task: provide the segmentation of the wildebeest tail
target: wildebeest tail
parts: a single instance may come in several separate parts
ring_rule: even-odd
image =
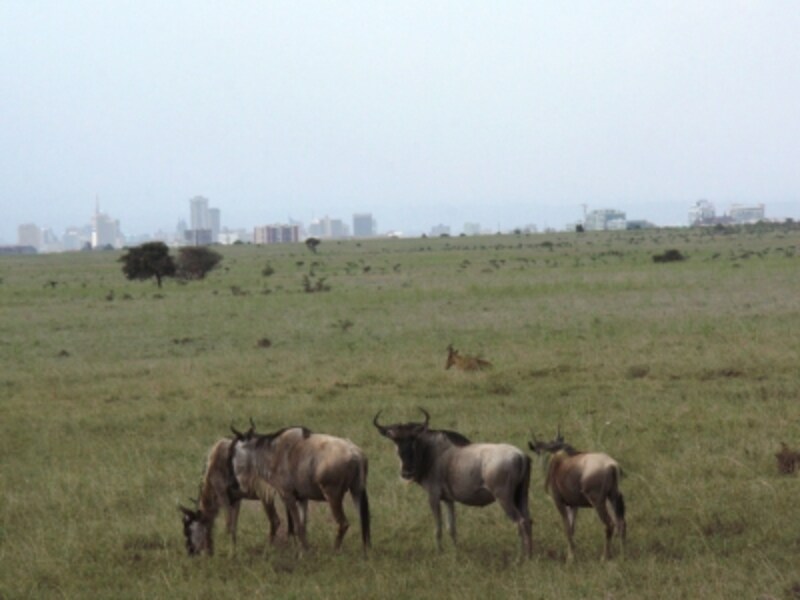
[[[522,477],[514,491],[514,500],[515,506],[523,512],[523,514],[527,514],[527,509],[528,495],[531,472],[531,459],[527,455],[523,455],[523,468]]]
[[[621,472],[619,468],[615,468],[612,472],[612,485],[609,497],[615,513],[619,520],[624,520],[626,507],[622,493],[619,490],[619,483]]]
[[[365,549],[371,545],[370,516],[368,496],[366,488],[364,486],[359,501],[359,510],[362,538],[362,542]]]

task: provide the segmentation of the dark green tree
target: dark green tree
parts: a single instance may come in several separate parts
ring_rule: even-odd
[[[177,269],[177,276],[183,279],[190,280],[196,280],[203,279],[209,272],[217,267],[222,260],[222,256],[218,253],[206,247],[201,246],[181,247],[176,263]]]
[[[122,271],[129,280],[144,280],[155,278],[160,289],[163,278],[176,276],[176,266],[167,246],[162,242],[149,242],[129,249],[118,261],[123,262]]]
[[[313,237],[308,237],[305,242],[306,245],[309,250],[316,254],[317,252],[317,248],[321,242],[321,240],[317,238]]]

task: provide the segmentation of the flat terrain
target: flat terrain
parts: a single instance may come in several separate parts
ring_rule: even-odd
[[[0,598],[36,597],[357,598],[799,598],[800,589],[800,476],[779,474],[774,455],[783,441],[800,450],[800,229],[786,225],[732,230],[683,230],[325,242],[314,255],[304,245],[223,247],[221,267],[199,282],[129,282],[122,275],[118,251],[0,258]],[[578,513],[576,562],[564,564],[566,541],[537,461],[530,492],[534,542],[534,560],[521,561],[515,528],[496,505],[481,509],[458,507],[459,547],[435,551],[432,517],[422,488],[402,482],[393,444],[378,435],[371,422],[378,409],[386,422],[419,420],[419,405],[432,413],[431,427],[454,429],[476,441],[504,441],[525,449],[531,434],[550,439],[559,427],[573,446],[610,453],[622,466],[629,532],[627,556],[601,563],[602,526],[588,509]],[[234,422],[241,430],[250,416],[264,433],[293,423],[352,439],[370,457],[369,490],[373,521],[373,552],[361,559],[357,515],[348,501],[351,528],[340,554],[330,552],[335,531],[327,507],[315,505],[310,513],[310,552],[300,556],[291,542],[265,545],[266,520],[255,502],[242,509],[236,557],[219,521],[214,558],[187,558],[176,504],[196,495],[208,449]],[[449,343],[463,352],[487,358],[495,368],[476,374],[443,369]],[[657,263],[651,258],[674,248],[687,260]]]

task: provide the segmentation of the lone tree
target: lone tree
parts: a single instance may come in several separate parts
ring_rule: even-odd
[[[173,277],[176,273],[176,266],[167,246],[162,242],[149,242],[129,249],[118,261],[123,262],[122,271],[129,280],[145,280],[155,277],[158,287],[162,288],[162,278],[167,277]]]
[[[222,256],[218,253],[205,247],[199,246],[194,246],[190,247],[184,247],[179,250],[179,255],[177,259],[177,276],[186,280],[196,280],[203,279],[209,272],[217,267],[222,260]]]
[[[321,240],[317,238],[313,237],[309,237],[305,242],[308,249],[314,253],[317,253],[317,248],[321,242]]]

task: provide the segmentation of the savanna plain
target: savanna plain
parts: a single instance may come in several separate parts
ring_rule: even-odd
[[[781,442],[800,447],[800,227],[787,224],[734,229],[633,231],[392,240],[324,241],[313,254],[304,244],[220,247],[221,265],[201,281],[127,281],[115,251],[0,258],[0,598],[310,598],[800,598],[800,476],[778,472],[775,456]],[[507,442],[526,450],[531,434],[551,440],[558,430],[578,449],[608,452],[622,465],[628,527],[627,554],[601,562],[603,530],[593,511],[578,511],[575,562],[565,563],[566,539],[535,456],[529,499],[533,523],[533,560],[522,559],[516,529],[496,504],[481,509],[458,506],[459,544],[436,551],[430,509],[422,487],[402,482],[394,445],[374,429],[371,418],[381,409],[384,424],[422,419],[418,406],[431,413],[431,427],[456,430],[475,441]],[[214,557],[187,557],[177,505],[196,496],[210,446],[234,425],[245,430],[251,417],[261,433],[293,424],[351,439],[368,455],[373,547],[367,559],[362,558],[357,515],[348,498],[346,508],[351,527],[340,553],[332,552],[334,528],[327,505],[311,506],[308,553],[282,534],[276,546],[266,544],[266,521],[258,503],[244,502],[235,555],[221,519],[217,521]],[[493,362],[493,369],[474,373],[444,370],[447,344]],[[686,260],[655,263],[652,258],[673,248]]]

